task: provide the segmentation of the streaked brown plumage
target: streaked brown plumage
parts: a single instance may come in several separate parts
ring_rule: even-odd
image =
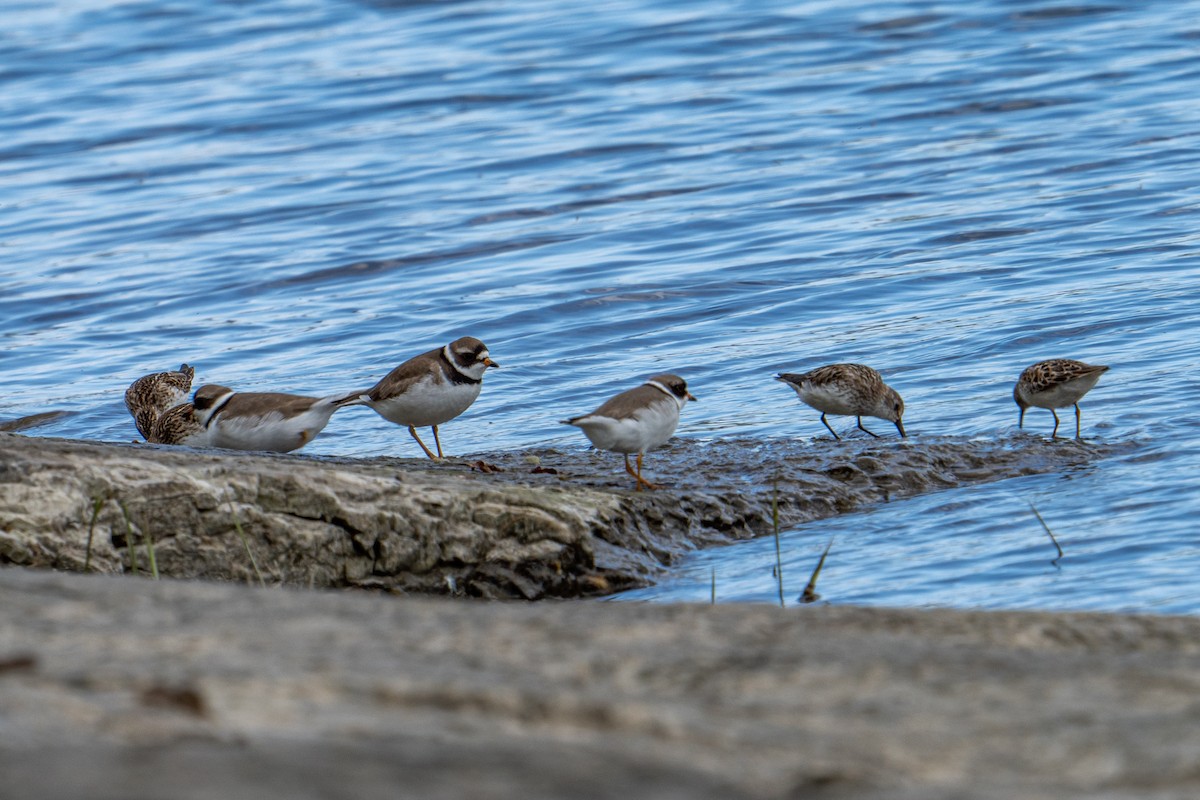
[[[863,364],[841,363],[822,366],[803,374],[781,373],[775,378],[792,388],[802,402],[821,412],[821,421],[836,439],[840,438],[827,421],[826,414],[856,416],[858,428],[875,437],[879,436],[863,426],[861,416],[872,416],[894,422],[902,438],[906,436],[902,421],[904,404],[899,394],[885,383],[877,371]]]
[[[1076,418],[1076,439],[1081,435],[1081,413],[1077,402],[1095,386],[1101,375],[1110,368],[1105,365],[1090,365],[1073,359],[1050,359],[1033,364],[1023,371],[1014,386],[1013,397],[1019,408],[1019,427],[1023,427],[1023,419],[1026,409],[1030,407],[1046,408],[1052,412],[1055,422],[1051,438],[1056,436],[1060,422],[1054,409],[1074,405]]]
[[[195,418],[193,403],[185,402],[169,409],[156,419],[147,438],[148,443],[193,446],[198,447],[207,445],[207,433]]]
[[[156,373],[144,376],[133,382],[126,391],[124,397],[125,404],[134,421],[139,433],[149,442],[154,424],[161,415],[187,399],[194,376],[194,368],[185,363],[180,366],[179,370]]]

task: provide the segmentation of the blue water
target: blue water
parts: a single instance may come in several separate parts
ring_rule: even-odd
[[[462,453],[545,445],[583,448],[582,435],[555,422],[665,368],[684,374],[702,401],[687,409],[678,436],[820,437],[825,429],[770,375],[847,359],[874,364],[905,397],[909,433],[988,437],[1015,426],[1010,383],[1027,363],[1061,355],[1113,366],[1083,404],[1085,435],[1139,445],[1080,474],[1028,478],[905,501],[788,533],[789,575],[805,572],[831,535],[836,541],[819,589],[827,602],[1200,612],[1200,414],[1195,410],[1200,247],[1200,13],[1190,2],[591,2],[276,1],[207,3],[15,0],[0,13],[0,420],[61,408],[75,413],[35,434],[113,440],[136,437],[121,394],[136,376],[192,362],[200,382],[316,395],[368,386],[401,360],[467,333],[483,338],[501,365],[468,415],[442,428],[447,450]],[[728,599],[773,599],[765,540],[709,552],[643,597],[707,599],[713,564]],[[404,431],[356,408],[338,415],[306,453],[419,455]],[[1066,557],[1049,565],[1045,535],[1026,511],[1031,498],[1063,541]],[[1049,414],[1032,410],[1026,423],[1047,434]]]

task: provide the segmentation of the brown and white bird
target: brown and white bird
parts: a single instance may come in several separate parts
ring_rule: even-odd
[[[209,444],[208,431],[202,427],[196,418],[192,402],[185,402],[171,408],[157,418],[151,428],[150,433],[146,438],[148,443],[203,447]]]
[[[240,393],[221,385],[207,384],[198,388],[192,400],[195,420],[205,433],[207,446],[231,449],[288,452],[307,445],[325,427],[338,406],[339,394],[320,398],[277,393]]]
[[[562,422],[581,428],[593,445],[600,449],[624,454],[625,470],[636,479],[636,490],[659,488],[641,475],[644,453],[667,442],[677,427],[682,409],[688,400],[696,401],[684,380],[676,375],[664,373],[651,377],[642,385],[615,395],[592,412]],[[637,453],[637,471],[630,466],[629,454]]]
[[[369,390],[354,393],[339,400],[339,405],[366,405],[390,422],[407,427],[410,434],[430,459],[444,458],[438,427],[466,411],[479,396],[486,368],[500,368],[490,357],[487,346],[480,340],[469,336],[412,358],[396,367]],[[437,450],[436,456],[422,441],[416,428],[431,426]]]
[[[127,389],[124,396],[124,402],[135,423],[137,430],[147,441],[151,441],[153,427],[158,418],[175,406],[187,400],[194,375],[194,368],[185,363],[178,370],[148,374],[134,381]]]
[[[1080,412],[1078,401],[1095,386],[1101,375],[1110,368],[1104,365],[1091,365],[1071,359],[1051,359],[1030,365],[1020,375],[1013,389],[1013,398],[1019,408],[1019,427],[1023,427],[1023,418],[1027,408],[1036,407],[1050,409],[1055,421],[1052,438],[1056,437],[1059,420],[1054,409],[1074,405],[1076,420],[1076,438],[1080,437]]]
[[[821,421],[836,439],[841,439],[827,421],[826,414],[856,416],[858,428],[874,437],[879,436],[863,426],[862,416],[871,416],[887,420],[895,424],[902,438],[906,436],[902,421],[904,402],[896,391],[884,383],[882,376],[875,369],[859,364],[842,363],[823,366],[802,374],[780,373],[775,379],[783,382],[793,389],[803,403],[821,412]]]

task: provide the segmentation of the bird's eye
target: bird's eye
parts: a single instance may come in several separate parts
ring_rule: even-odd
[[[901,407],[900,403],[896,403],[894,406],[894,410],[898,412],[900,411]]]

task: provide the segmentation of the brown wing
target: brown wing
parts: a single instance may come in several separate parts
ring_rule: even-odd
[[[593,412],[582,417],[603,416],[618,420],[632,418],[640,411],[658,402],[673,402],[664,392],[652,386],[644,384],[616,395],[608,400]]]
[[[1032,365],[1022,372],[1019,380],[1026,385],[1032,394],[1045,391],[1055,386],[1086,376],[1107,371],[1109,367],[1100,365],[1091,365],[1071,359],[1050,359]]]
[[[234,394],[218,413],[225,418],[238,417],[251,417],[264,416],[272,412],[276,412],[287,418],[293,417],[308,411],[319,398],[278,393],[239,393]]]
[[[383,398],[401,395],[417,382],[431,376],[438,380],[443,379],[443,370],[440,366],[442,359],[441,347],[405,361],[390,372],[366,393],[375,402]]]
[[[816,386],[835,384],[851,384],[869,392],[875,392],[883,386],[882,376],[875,370],[865,365],[859,364],[846,363],[828,365],[816,368],[808,373],[803,377]]]

